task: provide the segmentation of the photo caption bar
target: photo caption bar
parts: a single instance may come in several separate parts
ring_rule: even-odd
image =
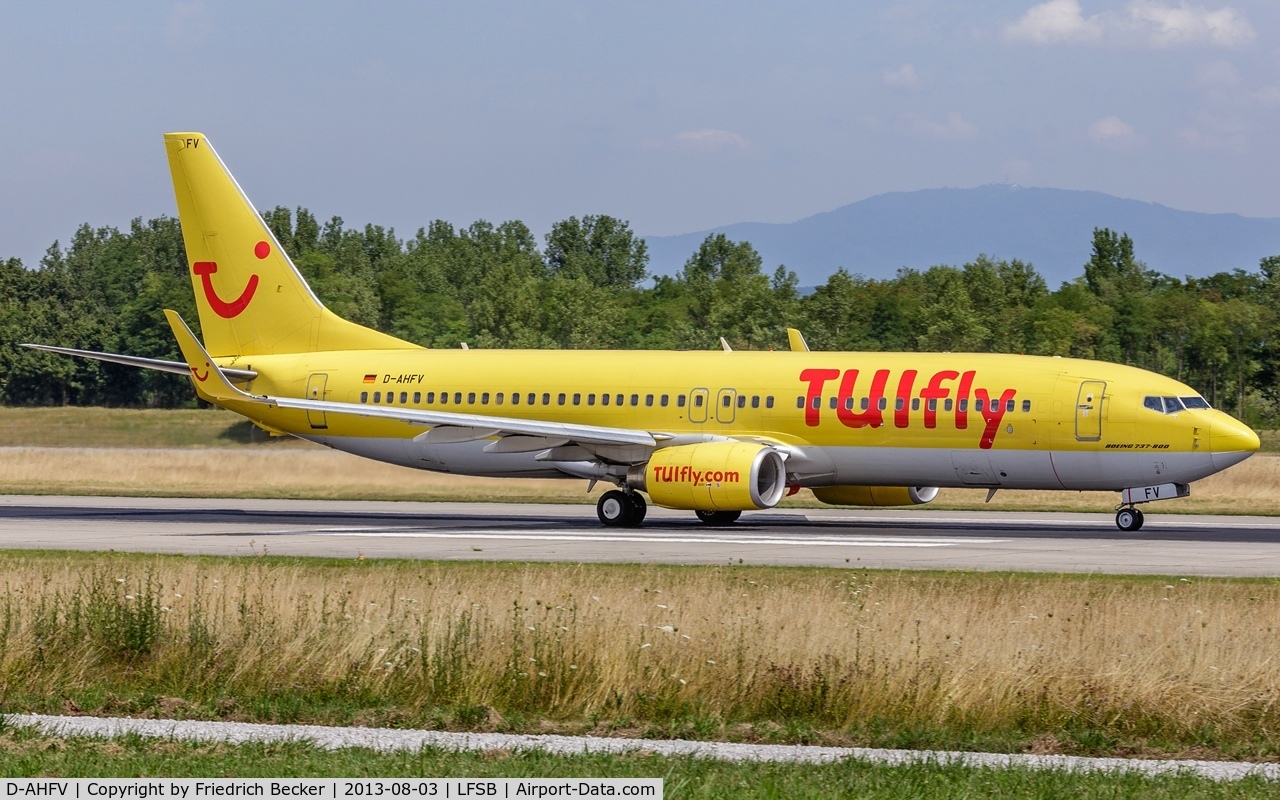
[[[181,800],[252,797],[277,798],[321,798],[325,800],[342,800],[350,798],[539,798],[624,797],[662,799],[664,781],[659,778],[512,778],[492,779],[468,778],[374,779],[319,779],[215,778],[205,779],[123,778],[101,779],[78,778],[74,779],[3,779],[4,798],[55,798],[62,800],[151,800],[155,798],[174,798]]]

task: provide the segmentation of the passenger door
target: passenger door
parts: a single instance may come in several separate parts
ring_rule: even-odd
[[[309,376],[306,396],[308,400],[324,400],[327,377],[327,373],[314,373]],[[327,429],[327,420],[324,412],[308,410],[307,415],[311,429]]]
[[[1102,429],[1106,383],[1103,381],[1088,380],[1081,382],[1076,405],[1076,441],[1099,441],[1102,436]]]

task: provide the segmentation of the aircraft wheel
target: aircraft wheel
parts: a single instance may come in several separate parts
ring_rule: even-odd
[[[637,492],[625,493],[625,495],[630,506],[629,511],[629,521],[625,523],[627,527],[638,527],[643,521],[646,515],[647,509],[647,504],[643,497]]]
[[[741,511],[723,511],[697,510],[695,513],[698,519],[707,526],[724,526],[732,524],[738,520],[741,515]]]
[[[633,514],[633,505],[625,493],[617,490],[611,490],[602,495],[597,504],[597,514],[599,519],[605,526],[612,527],[627,526]]]
[[[1126,532],[1134,532],[1139,530],[1142,526],[1144,519],[1142,512],[1133,508],[1126,508],[1118,511],[1116,517],[1116,523],[1119,529]]]

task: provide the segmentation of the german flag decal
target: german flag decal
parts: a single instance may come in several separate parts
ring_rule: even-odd
[[[363,383],[374,383],[376,379],[376,374],[366,374],[363,379]]]

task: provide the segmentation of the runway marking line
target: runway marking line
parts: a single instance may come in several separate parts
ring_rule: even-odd
[[[1003,539],[978,539],[966,538],[849,536],[838,539],[801,537],[787,538],[768,536],[760,537],[640,535],[522,533],[498,529],[483,529],[441,532],[431,531],[392,531],[337,529],[314,529],[271,533],[308,534],[373,538],[478,539],[528,541],[660,543],[763,545],[804,545],[830,547],[841,546],[862,547],[942,547],[963,544],[993,544],[1008,541]]]

